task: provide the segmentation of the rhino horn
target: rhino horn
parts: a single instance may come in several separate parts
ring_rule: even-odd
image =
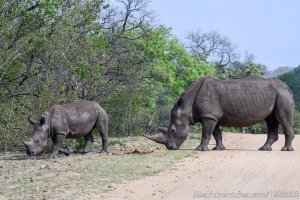
[[[31,140],[27,140],[29,141],[23,141],[23,143],[25,146],[29,146],[31,144]]]
[[[159,133],[161,134],[157,134],[152,136],[145,135],[143,136],[151,140],[161,144],[166,144],[167,140],[167,138],[165,134]]]
[[[166,127],[159,127],[159,131],[163,133],[164,134],[166,134],[168,130],[168,128]]]
[[[28,119],[30,123],[30,124],[35,125],[37,124],[37,122],[33,120],[29,117],[28,118]]]

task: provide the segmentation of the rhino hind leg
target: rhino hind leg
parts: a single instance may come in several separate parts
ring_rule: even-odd
[[[84,136],[85,142],[84,148],[83,149],[83,153],[87,153],[90,152],[90,147],[91,145],[94,141],[92,133],[92,131],[91,131],[86,135]]]
[[[215,129],[217,123],[216,121],[212,119],[207,118],[202,120],[202,136],[200,145],[196,148],[196,150],[201,151],[207,151],[209,150],[208,146],[209,140],[210,142],[211,135]]]
[[[281,151],[294,151],[294,148],[292,146],[292,140],[293,140],[295,136],[294,135],[293,129],[291,125],[290,126],[286,125],[284,125],[282,124],[284,130],[285,136],[285,143],[284,147],[281,148]]]
[[[292,146],[292,142],[295,136],[294,133],[292,123],[291,121],[283,121],[282,126],[284,131],[285,137],[285,143],[284,147],[281,148],[281,151],[294,151],[294,148]]]
[[[293,129],[293,110],[294,112],[293,106],[291,106],[289,105],[293,105],[293,98],[286,98],[286,96],[289,97],[288,94],[282,94],[280,93],[276,102],[275,112],[275,116],[276,118],[282,126],[284,131],[285,137],[285,144],[282,148],[281,151],[293,151],[294,149],[292,146],[292,142],[295,136]]]
[[[271,151],[272,149],[272,144],[278,140],[278,129],[279,123],[276,119],[274,115],[271,115],[265,120],[267,124],[268,129],[267,136],[267,140],[263,146],[259,148],[259,150],[266,151]]]
[[[224,150],[226,149],[222,142],[222,133],[219,127],[220,126],[216,126],[216,127],[213,132],[213,136],[216,142],[216,146],[211,149],[213,150]]]
[[[100,153],[107,153],[108,151],[108,144],[109,140],[108,135],[108,120],[107,118],[103,116],[102,118],[100,117],[98,117],[96,125],[96,127],[100,134],[102,141],[102,150],[101,148]]]
[[[102,150],[101,148],[100,153],[107,153],[108,151],[108,141],[109,141],[108,137],[108,133],[103,131],[104,132],[100,131],[101,136],[102,140]]]

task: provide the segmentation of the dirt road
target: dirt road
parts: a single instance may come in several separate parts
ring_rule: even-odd
[[[292,152],[281,152],[280,149],[284,143],[284,136],[280,135],[279,139],[273,146],[273,151],[269,152],[256,151],[266,141],[266,135],[234,134],[224,134],[224,144],[228,150],[220,151],[198,152],[193,156],[179,161],[174,167],[163,172],[156,176],[149,177],[117,186],[115,190],[105,194],[104,199],[128,199],[132,200],[151,199],[249,199],[300,199],[300,136],[296,136],[293,145],[296,151]],[[210,149],[214,146],[211,144]]]

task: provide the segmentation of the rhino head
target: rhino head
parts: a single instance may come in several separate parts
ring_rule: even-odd
[[[171,112],[171,117],[170,122],[168,128],[164,127],[165,128],[159,128],[159,129],[161,133],[151,136],[149,136],[145,135],[145,137],[158,143],[163,144],[170,150],[176,150],[180,148],[180,147],[186,139],[188,135],[189,129],[190,124],[192,123],[191,120],[191,109],[188,108],[183,105],[183,101],[184,100],[180,99],[179,100],[172,109]]]
[[[23,141],[24,144],[26,148],[26,151],[27,155],[32,156],[30,155],[35,155],[41,152],[46,145],[48,140],[49,130],[49,126],[47,121],[48,115],[46,114],[47,115],[43,115],[39,121],[34,121],[28,117],[29,122],[34,126],[34,130],[32,134],[27,141]]]

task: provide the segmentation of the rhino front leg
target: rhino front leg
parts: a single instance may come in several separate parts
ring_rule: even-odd
[[[219,127],[220,126],[216,126],[216,127],[213,132],[213,136],[214,136],[216,142],[216,146],[211,149],[213,150],[224,150],[226,149],[222,142],[222,133]]]
[[[56,135],[52,137],[53,144],[51,153],[49,157],[49,159],[55,159],[60,150],[62,150],[63,143],[65,138],[65,135],[63,134],[56,134]]]
[[[63,148],[61,148],[59,149],[59,153],[62,153],[66,155],[67,156],[71,155],[70,154],[70,151],[68,147],[67,146]]]
[[[201,151],[208,151],[208,144],[210,140],[212,132],[214,131],[216,124],[217,124],[215,120],[207,118],[202,120],[202,137],[200,145],[196,148],[196,150]]]

